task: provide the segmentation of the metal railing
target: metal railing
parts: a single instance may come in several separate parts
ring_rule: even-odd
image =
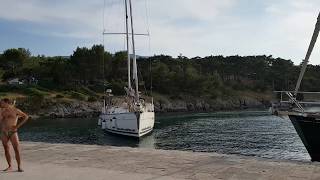
[[[301,99],[304,99],[304,95],[319,95],[320,97],[320,92],[298,92],[296,96],[292,93],[295,93],[295,91],[273,91],[276,93],[280,93],[280,103],[284,103],[294,105],[300,110],[298,111],[305,112],[305,110],[302,105],[320,105],[320,100],[316,101],[315,102],[313,97],[312,100],[306,100],[308,101],[302,100],[298,100],[297,98],[299,94],[302,95],[303,95],[303,98]]]

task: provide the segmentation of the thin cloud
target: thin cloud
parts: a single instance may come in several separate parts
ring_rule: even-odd
[[[320,0],[285,0],[281,1],[273,0],[259,1],[237,0],[173,0],[146,0],[133,0],[134,10],[134,21],[136,32],[144,33],[151,29],[151,53],[148,47],[148,38],[137,37],[137,49],[139,54],[169,54],[175,56],[181,53],[186,56],[226,55],[255,55],[264,54],[291,59],[297,64],[303,59],[311,37],[320,5]],[[37,35],[48,36],[70,39],[78,39],[93,44],[102,42],[103,23],[102,19],[103,9],[103,0],[59,0],[55,1],[43,0],[2,0],[0,8],[0,19],[12,22],[20,22],[33,24],[31,28],[21,30]],[[124,32],[124,15],[123,0],[106,0],[105,16],[104,21],[105,29],[110,32]],[[123,37],[105,37],[106,47],[112,51],[121,50],[124,46]],[[310,62],[315,64],[320,63],[320,56],[319,51],[315,50]],[[149,23],[146,17],[146,6],[149,12]],[[319,49],[319,42],[315,48]],[[245,4],[251,3],[249,7]]]

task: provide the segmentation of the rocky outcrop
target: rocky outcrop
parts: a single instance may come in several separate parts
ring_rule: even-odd
[[[194,100],[191,99],[187,100],[161,100],[155,101],[155,108],[156,112],[199,112],[229,110],[238,110],[250,108],[264,108],[268,106],[269,102],[264,100],[260,100],[252,98],[246,97],[240,97],[238,98],[217,99],[213,100],[202,100],[198,99]]]
[[[100,112],[102,106],[102,102],[92,102],[72,100],[58,100],[46,99],[39,101],[35,101],[28,98],[24,98],[26,99],[21,99],[17,100],[17,106],[23,110],[29,113],[33,117],[42,117],[65,118],[88,117],[98,116]]]
[[[64,118],[73,117],[71,118],[80,117],[91,117],[98,116],[102,107],[102,103],[100,102],[96,102],[90,103],[88,102],[79,101],[75,102],[65,103],[60,104],[56,104],[41,112],[44,114],[41,116],[48,116],[58,118]]]
[[[229,110],[239,110],[249,108],[263,108],[268,106],[268,101],[263,100],[259,100],[255,98],[245,97],[230,97],[228,98],[220,99],[220,98],[213,100],[209,99],[191,98],[186,98],[182,100],[176,100],[165,98],[159,98],[154,100],[155,108],[155,112],[207,112]],[[98,116],[101,110],[102,106],[102,102],[93,102],[70,100],[72,101],[53,101],[47,100],[39,102],[31,102],[27,100],[22,100],[16,105],[27,112],[36,116],[60,118],[92,117]],[[114,101],[121,101],[121,97],[116,97]]]

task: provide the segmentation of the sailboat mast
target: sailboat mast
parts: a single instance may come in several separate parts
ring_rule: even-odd
[[[130,13],[131,25],[132,42],[133,56],[133,77],[135,82],[135,86],[136,100],[139,100],[138,82],[137,67],[136,56],[135,47],[134,28],[132,12],[132,5],[131,0],[129,0]]]
[[[127,0],[123,0],[125,1],[125,11],[126,27],[126,42],[127,52],[127,56],[128,72],[128,89],[131,90],[131,64],[130,55],[129,38],[129,32],[128,17],[129,19],[128,14],[128,5]]]
[[[309,60],[310,57],[316,42],[319,34],[320,28],[320,13],[319,13],[316,25],[315,24],[315,28],[309,47],[306,56],[303,62],[301,71],[297,82],[295,90],[294,95],[297,96],[299,88],[300,88],[301,82],[307,67]]]

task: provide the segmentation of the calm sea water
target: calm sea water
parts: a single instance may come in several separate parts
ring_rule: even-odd
[[[32,120],[21,129],[20,135],[22,140],[28,141],[56,143],[72,143],[91,144],[121,146],[138,147],[172,150],[183,150],[199,152],[215,152],[229,154],[237,154],[277,159],[284,159],[305,161],[309,161],[310,158],[307,152],[290,121],[279,118],[275,116],[271,116],[268,112],[260,111],[246,111],[244,112],[229,112],[209,113],[158,115],[153,133],[139,140],[135,139],[112,135],[104,132],[98,127],[96,118],[86,119],[44,119]]]

